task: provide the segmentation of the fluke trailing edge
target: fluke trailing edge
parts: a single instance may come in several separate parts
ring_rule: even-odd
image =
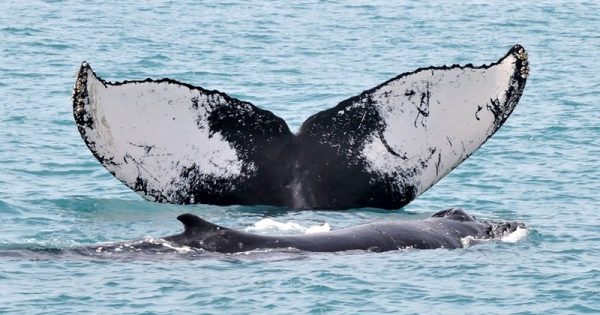
[[[184,224],[184,232],[157,240],[99,245],[81,248],[85,252],[99,253],[153,251],[186,247],[224,253],[244,252],[260,249],[295,249],[313,252],[333,252],[353,250],[368,250],[378,252],[410,248],[417,249],[430,249],[443,248],[452,249],[464,247],[468,240],[496,239],[513,232],[519,227],[526,228],[523,224],[514,222],[496,223],[479,221],[461,209],[454,208],[438,212],[431,217],[423,220],[384,222],[359,225],[329,232],[276,236],[261,235],[225,228],[206,221],[192,214],[183,214],[177,218]]]
[[[488,66],[459,65],[423,68],[403,74],[341,102],[333,108],[317,113],[306,120],[297,134],[291,133],[284,120],[267,111],[217,91],[211,91],[169,79],[134,81],[111,83],[98,78],[85,61],[77,76],[73,98],[74,117],[84,141],[103,166],[122,182],[149,200],[176,204],[203,203],[223,205],[236,204],[256,205],[264,204],[297,208],[341,209],[367,207],[394,209],[402,207],[433,185],[479,148],[504,122],[512,112],[522,94],[529,70],[526,51],[517,44],[499,61]]]

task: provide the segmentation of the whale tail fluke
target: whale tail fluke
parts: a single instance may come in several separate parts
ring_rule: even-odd
[[[489,65],[475,66],[470,64],[421,68],[395,77],[308,118],[296,134],[292,133],[283,119],[268,111],[215,90],[210,90],[169,79],[111,82],[103,80],[94,73],[88,63],[81,64],[73,92],[73,114],[82,138],[97,159],[116,178],[148,200],[173,204],[270,205],[308,209],[343,209],[367,207],[399,209],[424,192],[470,156],[497,131],[513,111],[522,94],[529,71],[527,55],[522,46],[514,45],[503,58]]]

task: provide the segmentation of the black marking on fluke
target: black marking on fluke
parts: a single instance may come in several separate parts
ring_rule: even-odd
[[[85,61],[81,66],[74,86],[73,101],[74,118],[83,139],[96,158],[119,180],[149,200],[177,204],[203,203],[221,205],[272,205],[303,209],[342,209],[368,207],[395,209],[404,206],[433,185],[470,155],[500,128],[514,109],[522,94],[529,70],[526,51],[516,44],[505,56],[495,63],[476,67],[472,64],[422,68],[395,77],[308,118],[295,135],[291,132],[284,120],[247,102],[241,101],[216,90],[208,90],[170,79],[112,82],[100,80]],[[500,88],[498,92],[481,95],[480,86],[469,88],[486,77],[493,73],[498,81],[489,81],[485,87]],[[161,130],[156,139],[146,135],[135,134],[135,130]],[[151,109],[136,99],[153,94]],[[437,98],[458,89],[458,99]],[[452,143],[462,143],[462,153],[455,150]],[[176,149],[164,144],[172,142],[182,144]],[[189,116],[193,118],[193,124],[182,125]],[[191,136],[180,130],[190,130],[198,133]],[[443,75],[453,71],[454,78],[448,79]],[[124,119],[129,108],[137,111]],[[149,110],[161,110],[151,118]],[[152,118],[156,125],[147,125]]]

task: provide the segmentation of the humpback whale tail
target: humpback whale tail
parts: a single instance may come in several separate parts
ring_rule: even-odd
[[[212,91],[170,79],[112,82],[105,81],[98,77],[87,63],[82,64],[75,83],[73,98],[74,117],[83,139],[94,155],[111,174],[148,200],[180,204],[203,203],[222,205],[237,204],[255,205],[261,204],[300,208],[341,209],[367,207],[394,209],[402,207],[436,183],[475,151],[496,132],[512,112],[522,94],[529,70],[526,51],[516,44],[497,62],[484,66],[460,65],[422,68],[402,74],[346,100],[334,107],[315,114],[305,121],[296,135],[291,132],[284,120],[267,111],[218,91]]]

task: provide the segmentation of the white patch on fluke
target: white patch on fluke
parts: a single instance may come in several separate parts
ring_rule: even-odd
[[[425,69],[389,82],[380,87],[372,93],[370,101],[375,107],[385,124],[383,140],[378,132],[373,133],[370,140],[363,148],[362,154],[368,163],[369,171],[379,175],[385,175],[397,178],[397,184],[408,183],[417,188],[417,195],[425,191],[452,170],[481,146],[499,127],[497,115],[506,115],[511,112],[516,103],[504,108],[513,79],[517,60],[511,53],[498,64],[487,68],[473,68]],[[360,107],[365,100],[359,100],[355,105]],[[411,175],[399,178],[395,174]],[[499,110],[494,103],[503,105]]]
[[[223,178],[233,185],[240,177],[250,175],[242,173],[243,163],[238,157],[234,148],[217,132],[210,133],[207,118],[211,112],[211,106],[223,105],[227,103],[223,96],[216,94],[207,94],[200,90],[167,81],[157,82],[130,82],[120,85],[105,84],[98,79],[91,70],[87,68],[87,85],[88,99],[85,108],[88,117],[93,123],[92,127],[83,126],[88,143],[99,157],[110,162],[102,164],[116,177],[130,187],[135,187],[138,177],[146,180],[146,190],[158,192],[167,199],[171,199],[174,194],[188,191],[189,180],[181,177],[182,172],[187,169],[194,168],[200,177],[208,176],[218,180]],[[248,170],[253,171],[253,165],[246,165]],[[152,195],[143,195],[149,199],[154,199]]]

